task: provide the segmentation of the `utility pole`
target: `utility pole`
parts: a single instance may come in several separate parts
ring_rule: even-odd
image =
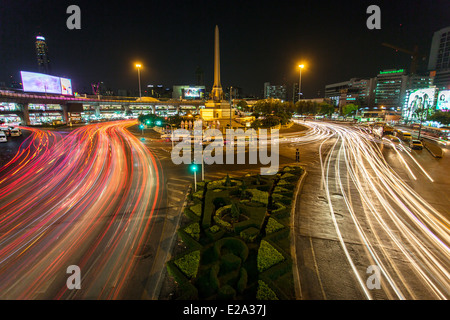
[[[230,90],[230,129],[232,129],[232,91],[233,87],[231,85]]]

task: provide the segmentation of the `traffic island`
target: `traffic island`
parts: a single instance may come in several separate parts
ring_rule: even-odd
[[[295,166],[288,166],[271,176],[249,175],[239,178],[227,178],[197,184],[197,192],[191,192],[189,196],[190,204],[184,211],[187,221],[178,229],[178,235],[186,249],[176,255],[167,264],[167,269],[177,284],[177,290],[172,298],[184,300],[231,300],[236,299],[243,300],[266,299],[295,300],[296,296],[292,270],[291,245],[291,210],[297,184],[304,173],[303,167]]]
[[[423,144],[426,149],[430,152],[433,157],[438,158],[442,158],[443,154],[443,149],[433,143],[427,141],[422,141]]]

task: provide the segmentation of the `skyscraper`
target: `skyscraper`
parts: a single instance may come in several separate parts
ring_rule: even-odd
[[[36,50],[36,54],[39,71],[39,72],[47,74],[51,73],[50,72],[50,62],[48,52],[48,48],[44,37],[40,35],[36,36],[36,44],[35,42]]]
[[[432,40],[432,43],[430,51],[428,69],[430,71],[434,74],[434,85],[440,89],[450,89],[450,27],[446,27],[434,33]]]

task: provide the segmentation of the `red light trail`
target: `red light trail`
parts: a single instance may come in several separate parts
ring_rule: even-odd
[[[32,134],[23,142],[14,158],[0,169],[0,299],[65,299],[69,298],[120,299],[122,291],[135,266],[135,254],[141,250],[152,230],[152,217],[161,199],[161,169],[159,163],[148,149],[127,130],[136,121],[122,121],[86,126],[75,130],[64,136],[31,128]],[[81,270],[81,290],[69,290],[66,286],[68,265],[78,265]]]

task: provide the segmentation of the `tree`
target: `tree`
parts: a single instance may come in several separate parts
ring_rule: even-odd
[[[431,121],[435,121],[440,123],[445,126],[446,126],[450,125],[450,113],[448,112],[444,112],[438,111],[436,112],[430,116],[429,116],[427,120]]]
[[[349,116],[353,114],[355,114],[359,107],[358,105],[352,104],[348,104],[342,107],[342,112],[344,116]]]
[[[227,187],[230,187],[232,184],[231,180],[228,174],[227,174],[224,185]]]
[[[230,212],[232,220],[235,221],[239,221],[240,211],[237,205],[233,202],[231,206]]]
[[[176,127],[180,127],[181,123],[181,122],[183,119],[184,118],[177,114],[169,117],[168,118],[168,123]]]
[[[237,104],[238,109],[242,110],[243,111],[248,111],[249,109],[247,102],[243,100],[240,100]]]
[[[325,115],[331,115],[334,111],[335,107],[332,105],[325,102],[323,102],[319,104],[319,113]]]

